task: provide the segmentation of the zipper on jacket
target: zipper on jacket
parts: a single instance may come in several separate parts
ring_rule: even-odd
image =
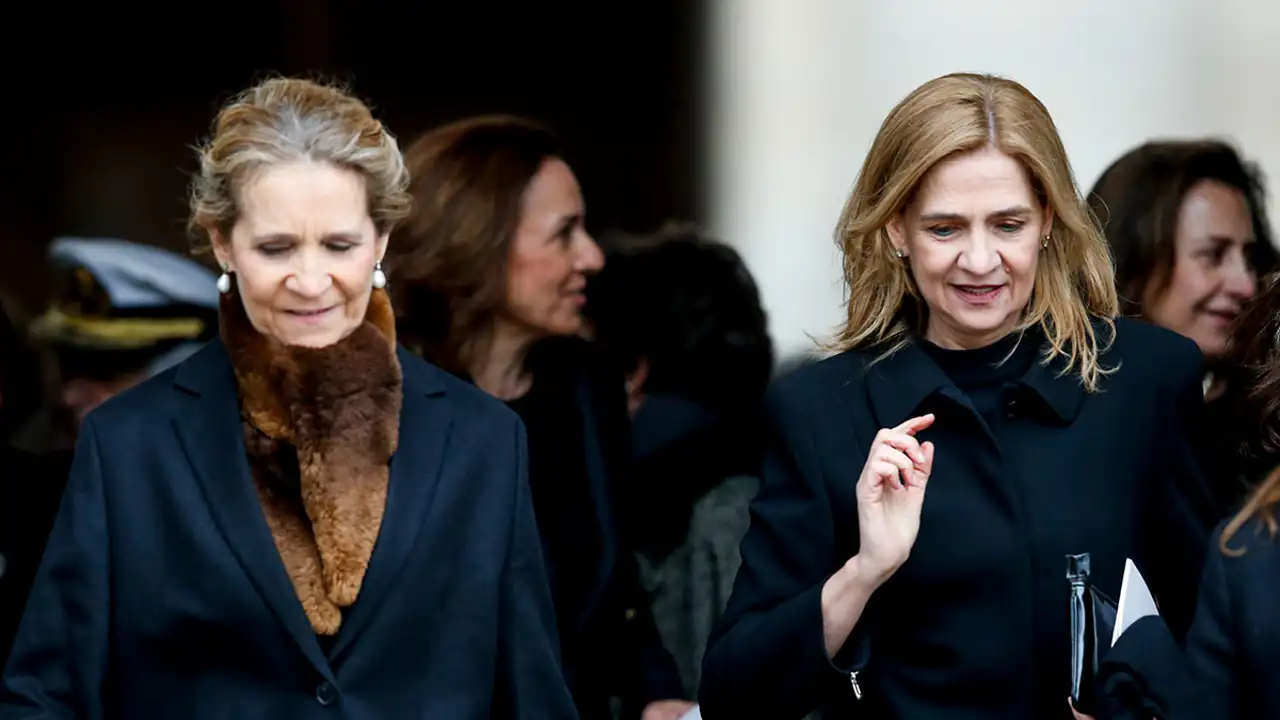
[[[854,671],[850,673],[850,680],[852,689],[856,699],[860,700],[862,697],[862,691],[858,682],[858,677],[859,671]]]

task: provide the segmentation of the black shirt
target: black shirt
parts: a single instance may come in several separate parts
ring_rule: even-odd
[[[586,469],[582,421],[573,384],[553,371],[536,372],[532,387],[525,395],[507,402],[525,423],[528,442],[530,487],[562,635],[569,620],[578,616],[585,602],[599,545],[593,541],[595,510],[592,504]]]
[[[990,345],[975,349],[946,349],[927,341],[921,341],[921,347],[948,377],[969,399],[992,430],[996,431],[1011,403],[1017,404],[1016,390],[1017,384],[1034,362],[1041,340],[1038,331],[1010,334]]]

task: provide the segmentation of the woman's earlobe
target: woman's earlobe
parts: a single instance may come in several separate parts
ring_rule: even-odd
[[[230,261],[226,238],[217,229],[209,229],[210,246],[217,264],[221,268],[225,271],[230,268]]]
[[[884,228],[887,236],[896,257],[900,259],[907,257],[905,237],[900,216],[895,218]]]

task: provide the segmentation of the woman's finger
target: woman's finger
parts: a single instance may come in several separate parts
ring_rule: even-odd
[[[935,448],[933,443],[927,441],[921,445],[921,449],[924,456],[924,462],[919,465],[917,469],[922,474],[927,477],[931,474]]]
[[[877,459],[893,465],[897,470],[897,481],[894,487],[901,488],[913,483],[914,463],[906,454],[888,445],[880,445],[877,452]]]
[[[911,418],[894,428],[893,431],[912,435],[925,429],[932,425],[935,419],[935,415],[931,413],[925,415]]]
[[[877,448],[875,456],[877,459],[891,463],[902,471],[908,471],[914,468],[915,463],[906,453],[890,445],[882,445]]]
[[[882,440],[883,444],[894,448],[906,454],[912,461],[916,465],[922,465],[925,461],[925,456],[918,441],[913,437],[904,433],[893,431],[884,434]]]
[[[870,466],[879,484],[887,486],[894,489],[902,489],[903,486],[901,478],[902,469],[897,465],[885,460],[879,459],[874,459]]]

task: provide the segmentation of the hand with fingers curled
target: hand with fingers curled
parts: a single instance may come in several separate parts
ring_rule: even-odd
[[[934,448],[931,442],[918,442],[916,434],[932,425],[935,417],[931,414],[912,418],[895,427],[880,430],[874,438],[856,487],[860,542],[858,560],[861,570],[881,582],[887,579],[907,560],[918,533],[924,496],[932,468]]]

